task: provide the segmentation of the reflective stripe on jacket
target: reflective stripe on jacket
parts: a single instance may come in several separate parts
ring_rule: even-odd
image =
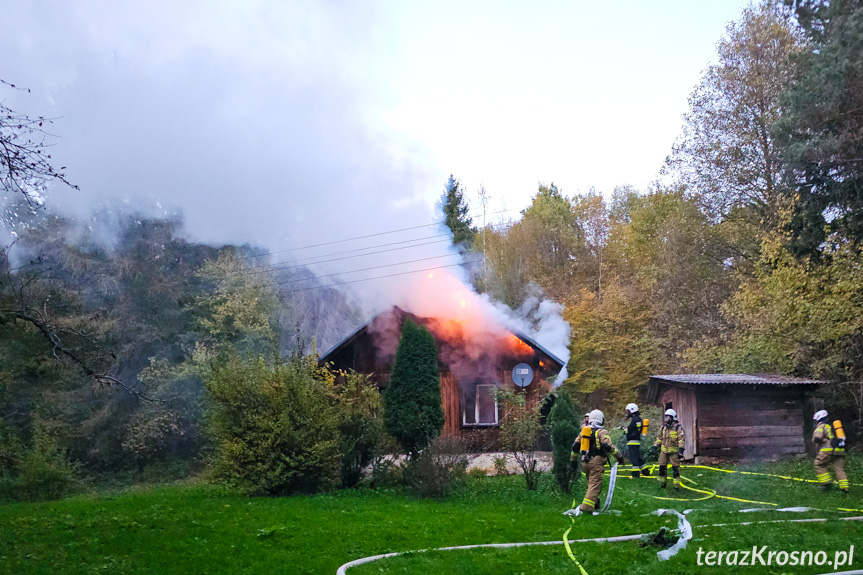
[[[685,444],[685,434],[683,429],[679,422],[675,421],[671,425],[664,423],[661,427],[654,445],[660,446],[663,453],[677,453],[680,448],[684,448]]]
[[[821,422],[817,425],[813,433],[812,440],[819,452],[831,452],[837,454],[844,454],[845,450],[844,447],[832,447],[832,442],[836,437],[830,424]]]
[[[643,423],[643,421],[640,415],[634,415],[631,419],[626,431],[627,445],[640,445]]]

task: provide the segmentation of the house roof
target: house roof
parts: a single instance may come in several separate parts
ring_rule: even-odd
[[[320,363],[326,362],[328,358],[358,338],[365,332],[376,318],[387,313],[391,313],[394,310],[408,315],[412,315],[395,306],[394,307],[373,317],[361,326],[337,343],[329,350],[320,357]],[[539,351],[557,364],[557,370],[562,369],[565,364],[563,361],[532,338],[516,330],[507,328],[508,331],[530,346]]]
[[[659,394],[659,390],[662,384],[709,385],[760,385],[775,386],[808,385],[814,386],[829,383],[825,381],[772,374],[675,374],[673,375],[652,375],[649,379],[647,393],[647,400],[651,402],[655,401]]]

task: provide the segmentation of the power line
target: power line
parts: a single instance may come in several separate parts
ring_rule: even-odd
[[[315,256],[289,262],[264,265],[252,271],[240,271],[228,274],[228,277],[243,277],[304,267],[341,260],[357,258],[377,254],[407,249],[439,243],[448,242],[452,234],[441,234],[439,235],[388,243],[345,251],[335,252],[319,256]],[[330,256],[366,251],[374,248],[413,242],[429,239],[433,239],[439,237],[446,237],[446,239],[387,249],[316,261],[307,261]],[[498,224],[498,226],[489,226],[503,228],[509,224]]]
[[[398,266],[421,261],[425,261],[458,255],[461,254],[451,253],[452,254],[447,254],[422,258],[395,263],[390,264],[386,264],[353,270],[321,275],[314,275],[313,277],[288,280],[282,282],[278,282],[271,285],[278,286],[283,285],[316,279],[337,276],[371,270]]]
[[[384,275],[361,279],[323,285],[295,289],[286,293],[294,293],[302,291],[332,287],[373,280],[399,276],[411,274],[464,265],[472,265],[479,262],[481,260],[475,260],[475,261],[452,264],[410,271]]]
[[[255,274],[287,270],[296,268],[342,260],[349,259],[382,253],[408,249],[427,245],[440,243],[450,241],[447,239],[439,240],[406,246],[376,251],[363,254],[359,254],[306,263],[304,264],[292,264],[284,266],[281,264],[276,264],[264,267],[265,268],[247,272],[237,272],[237,276],[255,275]]]
[[[261,257],[261,256],[313,248],[327,245],[331,245],[351,241],[406,231],[428,227],[445,225],[442,221],[434,223],[398,229],[344,239],[287,249],[262,253],[254,255],[253,257]],[[487,215],[494,215],[507,212],[516,211],[516,209],[509,209],[491,213]]]

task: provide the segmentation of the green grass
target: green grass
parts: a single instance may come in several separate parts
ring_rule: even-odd
[[[169,486],[76,497],[54,502],[0,505],[0,573],[156,573],[163,574],[262,573],[334,574],[341,563],[369,555],[468,544],[559,540],[572,522],[560,514],[583,495],[583,482],[570,496],[554,492],[547,477],[540,492],[527,492],[520,477],[472,479],[460,493],[442,502],[419,500],[401,493],[355,490],[323,495],[283,498],[250,498],[209,486]],[[801,514],[763,512],[742,514],[735,511],[755,505],[715,499],[698,502],[659,501],[656,481],[620,478],[614,504],[620,515],[577,517],[570,538],[626,535],[676,527],[676,518],[644,515],[660,507],[695,510],[688,515],[695,537],[685,550],[667,562],[658,562],[655,548],[641,548],[637,542],[575,544],[572,549],[590,575],[620,573],[728,573],[728,567],[696,567],[696,550],[740,550],[763,544],[774,550],[825,550],[832,554],[860,542],[863,522],[838,521],[837,507],[863,508],[863,486],[849,496],[821,492],[811,484],[690,469],[683,473],[701,486],[729,496],[775,502],[783,506],[814,506],[824,510]],[[561,546],[416,553],[359,566],[348,571],[350,575],[389,573],[433,574],[578,573]],[[820,573],[832,570],[826,567],[755,567],[734,569],[741,573]],[[805,462],[788,462],[762,467],[762,471],[812,477],[812,468]],[[744,521],[795,519],[805,517],[829,517],[828,523],[738,525]],[[848,465],[852,481],[863,483],[861,459],[855,458]],[[863,569],[863,543],[851,567]],[[696,493],[667,491],[666,496],[697,497]],[[727,527],[707,527],[716,523],[735,523]]]

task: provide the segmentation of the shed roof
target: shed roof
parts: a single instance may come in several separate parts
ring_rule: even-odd
[[[825,381],[772,374],[675,374],[673,375],[654,375],[649,378],[646,399],[650,402],[655,402],[659,394],[661,385],[666,384],[701,385],[719,385],[723,384],[742,385],[791,386],[802,385],[813,386],[829,383]]]
[[[766,385],[816,385],[828,383],[826,381],[771,374],[678,374],[676,375],[654,375],[649,378],[653,380],[660,380],[677,383],[696,384],[743,384]]]

